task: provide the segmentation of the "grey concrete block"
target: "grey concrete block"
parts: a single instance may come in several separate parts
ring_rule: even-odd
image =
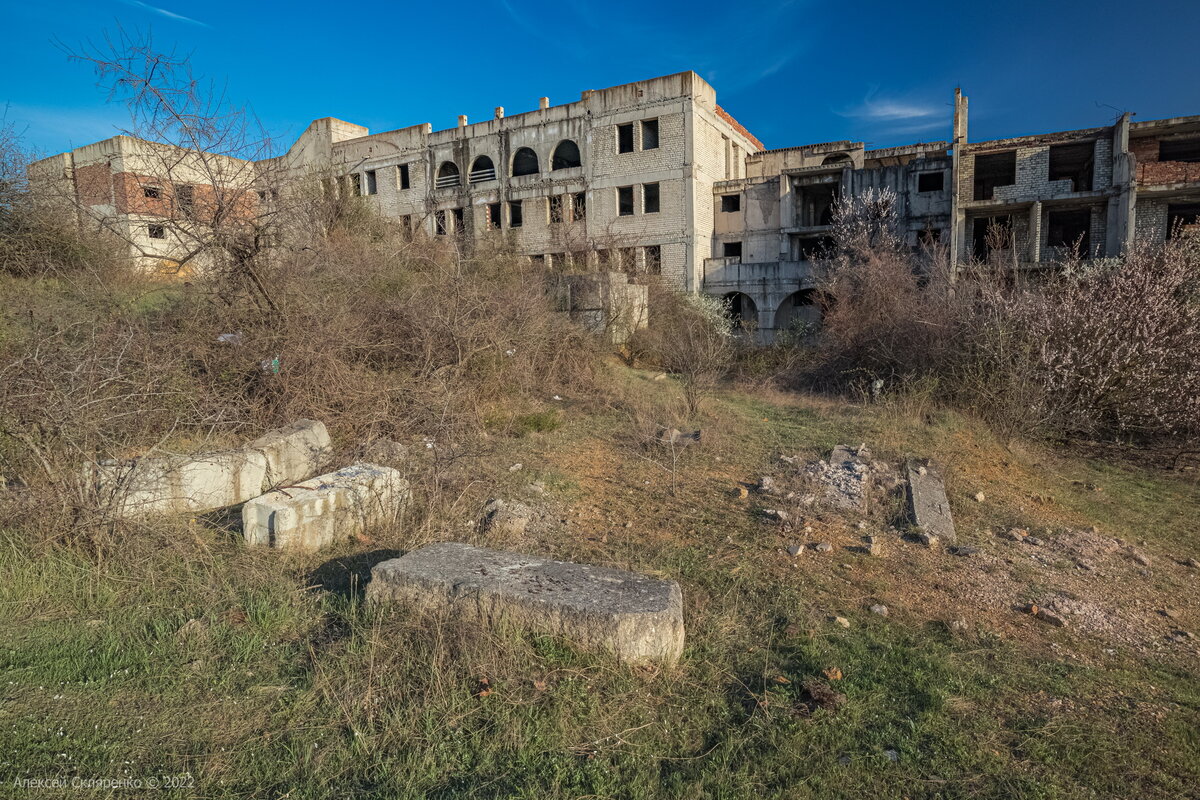
[[[409,484],[396,469],[368,463],[359,463],[343,469],[270,492],[246,502],[242,512],[244,538],[248,544],[284,549],[314,550],[337,541],[364,534],[369,528],[393,522],[410,497]]]
[[[956,533],[949,503],[942,478],[931,466],[910,459],[907,463],[909,512],[912,521],[923,533],[936,538],[945,544],[954,544],[956,540]]]
[[[297,482],[320,473],[329,464],[332,453],[331,441],[325,425],[319,421],[303,419],[284,428],[270,431],[249,444],[246,448],[263,453],[266,461],[266,473],[263,491],[273,487]]]
[[[531,631],[561,636],[584,649],[611,653],[624,662],[675,665],[683,651],[684,635],[681,591],[678,584],[616,569],[550,560],[535,556],[485,549],[459,543],[436,543],[374,566],[366,593],[369,603],[399,603],[419,612],[448,612],[488,626],[506,621]]]

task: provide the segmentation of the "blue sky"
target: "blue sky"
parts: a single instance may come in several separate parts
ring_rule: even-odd
[[[693,68],[717,88],[719,102],[771,148],[848,138],[882,146],[949,138],[952,91],[959,84],[971,98],[972,140],[1107,124],[1120,109],[1135,111],[1139,120],[1200,113],[1200,2],[1171,0],[1139,6],[1123,2],[894,3],[738,2],[586,2],[582,0],[431,3],[193,2],[178,0],[45,0],[6,4],[0,63],[0,100],[33,148],[45,155],[112,135],[127,120],[123,108],[109,104],[88,66],[69,61],[54,39],[72,48],[119,26],[151,30],[158,45],[191,53],[195,71],[225,84],[229,97],[252,107],[278,141],[289,143],[314,118],[334,116],[381,131],[429,121],[436,129],[452,127],[463,112],[473,121],[488,119],[498,104],[515,114],[535,108],[540,95],[557,104],[578,99],[580,91]]]

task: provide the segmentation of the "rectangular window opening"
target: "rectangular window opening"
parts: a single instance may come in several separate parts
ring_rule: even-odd
[[[1070,180],[1072,184],[1072,191],[1090,191],[1092,187],[1094,156],[1094,144],[1090,142],[1050,146],[1049,151],[1048,181]]]
[[[641,122],[642,143],[642,150],[648,150],[657,149],[659,145],[659,122],[657,118],[650,120],[645,120]]]
[[[410,187],[410,182],[409,165],[398,165],[398,188],[402,190],[409,189]]]
[[[548,216],[550,224],[558,224],[564,221],[563,195],[553,195],[548,198]]]
[[[509,201],[509,228],[521,228],[523,223],[522,204],[522,200],[517,200],[513,201]]]
[[[1006,216],[975,218],[972,222],[972,237],[973,253],[976,259],[981,262],[987,262],[993,253],[999,251],[1006,251],[1015,247],[1011,217]]]
[[[487,215],[487,224],[489,229],[497,230],[501,228],[502,224],[502,207],[500,202],[488,204],[486,213]]]
[[[634,211],[634,199],[632,186],[618,187],[617,191],[618,207],[618,212],[619,216],[624,216],[633,215]]]
[[[1016,150],[976,156],[974,160],[974,187],[973,200],[988,200],[992,199],[995,187],[1015,184],[1016,178]]]
[[[370,170],[365,173],[366,177],[366,194],[371,195],[376,195],[378,190],[377,183],[377,174],[375,170]]]
[[[1089,240],[1091,213],[1089,209],[1078,209],[1074,210],[1050,211],[1047,215],[1047,247],[1077,249],[1080,256],[1087,257],[1089,250]]]
[[[1159,161],[1185,162],[1200,162],[1200,138],[1178,140],[1162,140],[1159,144]]]
[[[1167,239],[1200,236],[1200,203],[1189,203],[1187,204],[1169,204],[1167,210]]]
[[[643,213],[658,213],[660,209],[660,195],[658,183],[643,184]]]
[[[148,237],[154,239],[165,239],[165,227],[160,224],[150,224],[148,227]]]
[[[632,123],[617,125],[617,137],[618,153],[624,153],[634,152],[634,129]]]
[[[945,174],[943,170],[935,172],[924,172],[918,174],[918,193],[925,193],[941,191],[944,189]]]
[[[649,274],[656,275],[660,275],[662,271],[661,245],[652,245],[644,248],[645,271]]]
[[[180,185],[175,187],[175,194],[177,206],[181,213],[186,217],[191,217],[194,206],[194,187],[190,185]]]
[[[144,198],[159,199],[161,196],[161,191],[160,187],[154,186],[145,186],[143,189]]]
[[[735,242],[727,242],[723,243],[723,257],[728,258],[736,258],[740,259],[742,255],[742,241],[737,241]]]
[[[362,176],[358,173],[352,173],[349,178],[352,194],[355,196],[362,196],[363,194]]]
[[[582,221],[586,219],[586,193],[581,192],[573,194],[573,219],[576,221]]]
[[[435,231],[436,235],[442,236],[446,235],[447,231],[446,214],[444,210],[437,210],[434,215],[435,227]]]
[[[452,210],[454,225],[455,234],[462,234],[466,232],[465,211],[463,208],[456,208]]]
[[[734,194],[730,195],[721,195],[721,211],[728,213],[740,211],[740,194]]]

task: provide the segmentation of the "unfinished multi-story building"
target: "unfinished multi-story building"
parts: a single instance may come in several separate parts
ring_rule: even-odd
[[[262,173],[285,174],[295,183],[317,176],[330,191],[357,194],[380,213],[417,234],[502,242],[557,269],[659,275],[682,290],[728,297],[736,315],[755,324],[762,338],[818,316],[812,264],[829,244],[834,207],[840,198],[887,187],[897,196],[901,227],[912,247],[938,243],[947,248],[951,265],[1001,261],[1019,268],[1040,268],[1075,250],[1083,258],[1118,256],[1139,242],[1159,242],[1195,227],[1200,210],[1200,117],[1134,122],[1128,113],[1107,127],[978,142],[968,139],[967,99],[956,91],[951,140],[880,149],[846,141],[769,150],[716,103],[716,91],[692,71],[600,90],[584,91],[579,101],[554,107],[543,97],[537,110],[471,123],[462,115],[456,127],[435,131],[429,123],[377,134],[332,117],[314,121],[285,155],[253,165]],[[130,139],[118,137],[40,162],[33,171],[74,189],[78,205],[124,221],[160,258],[169,259],[178,236],[156,217],[154,201],[212,192],[207,188],[131,168],[110,154],[128,151]],[[258,202],[271,202],[259,186]]]

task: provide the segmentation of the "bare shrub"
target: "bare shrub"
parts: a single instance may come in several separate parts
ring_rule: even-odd
[[[687,416],[693,417],[698,413],[703,401],[730,371],[738,345],[726,305],[722,300],[706,295],[683,294],[661,285],[651,287],[648,328],[636,332],[632,346],[636,354],[678,375],[683,392]]]

